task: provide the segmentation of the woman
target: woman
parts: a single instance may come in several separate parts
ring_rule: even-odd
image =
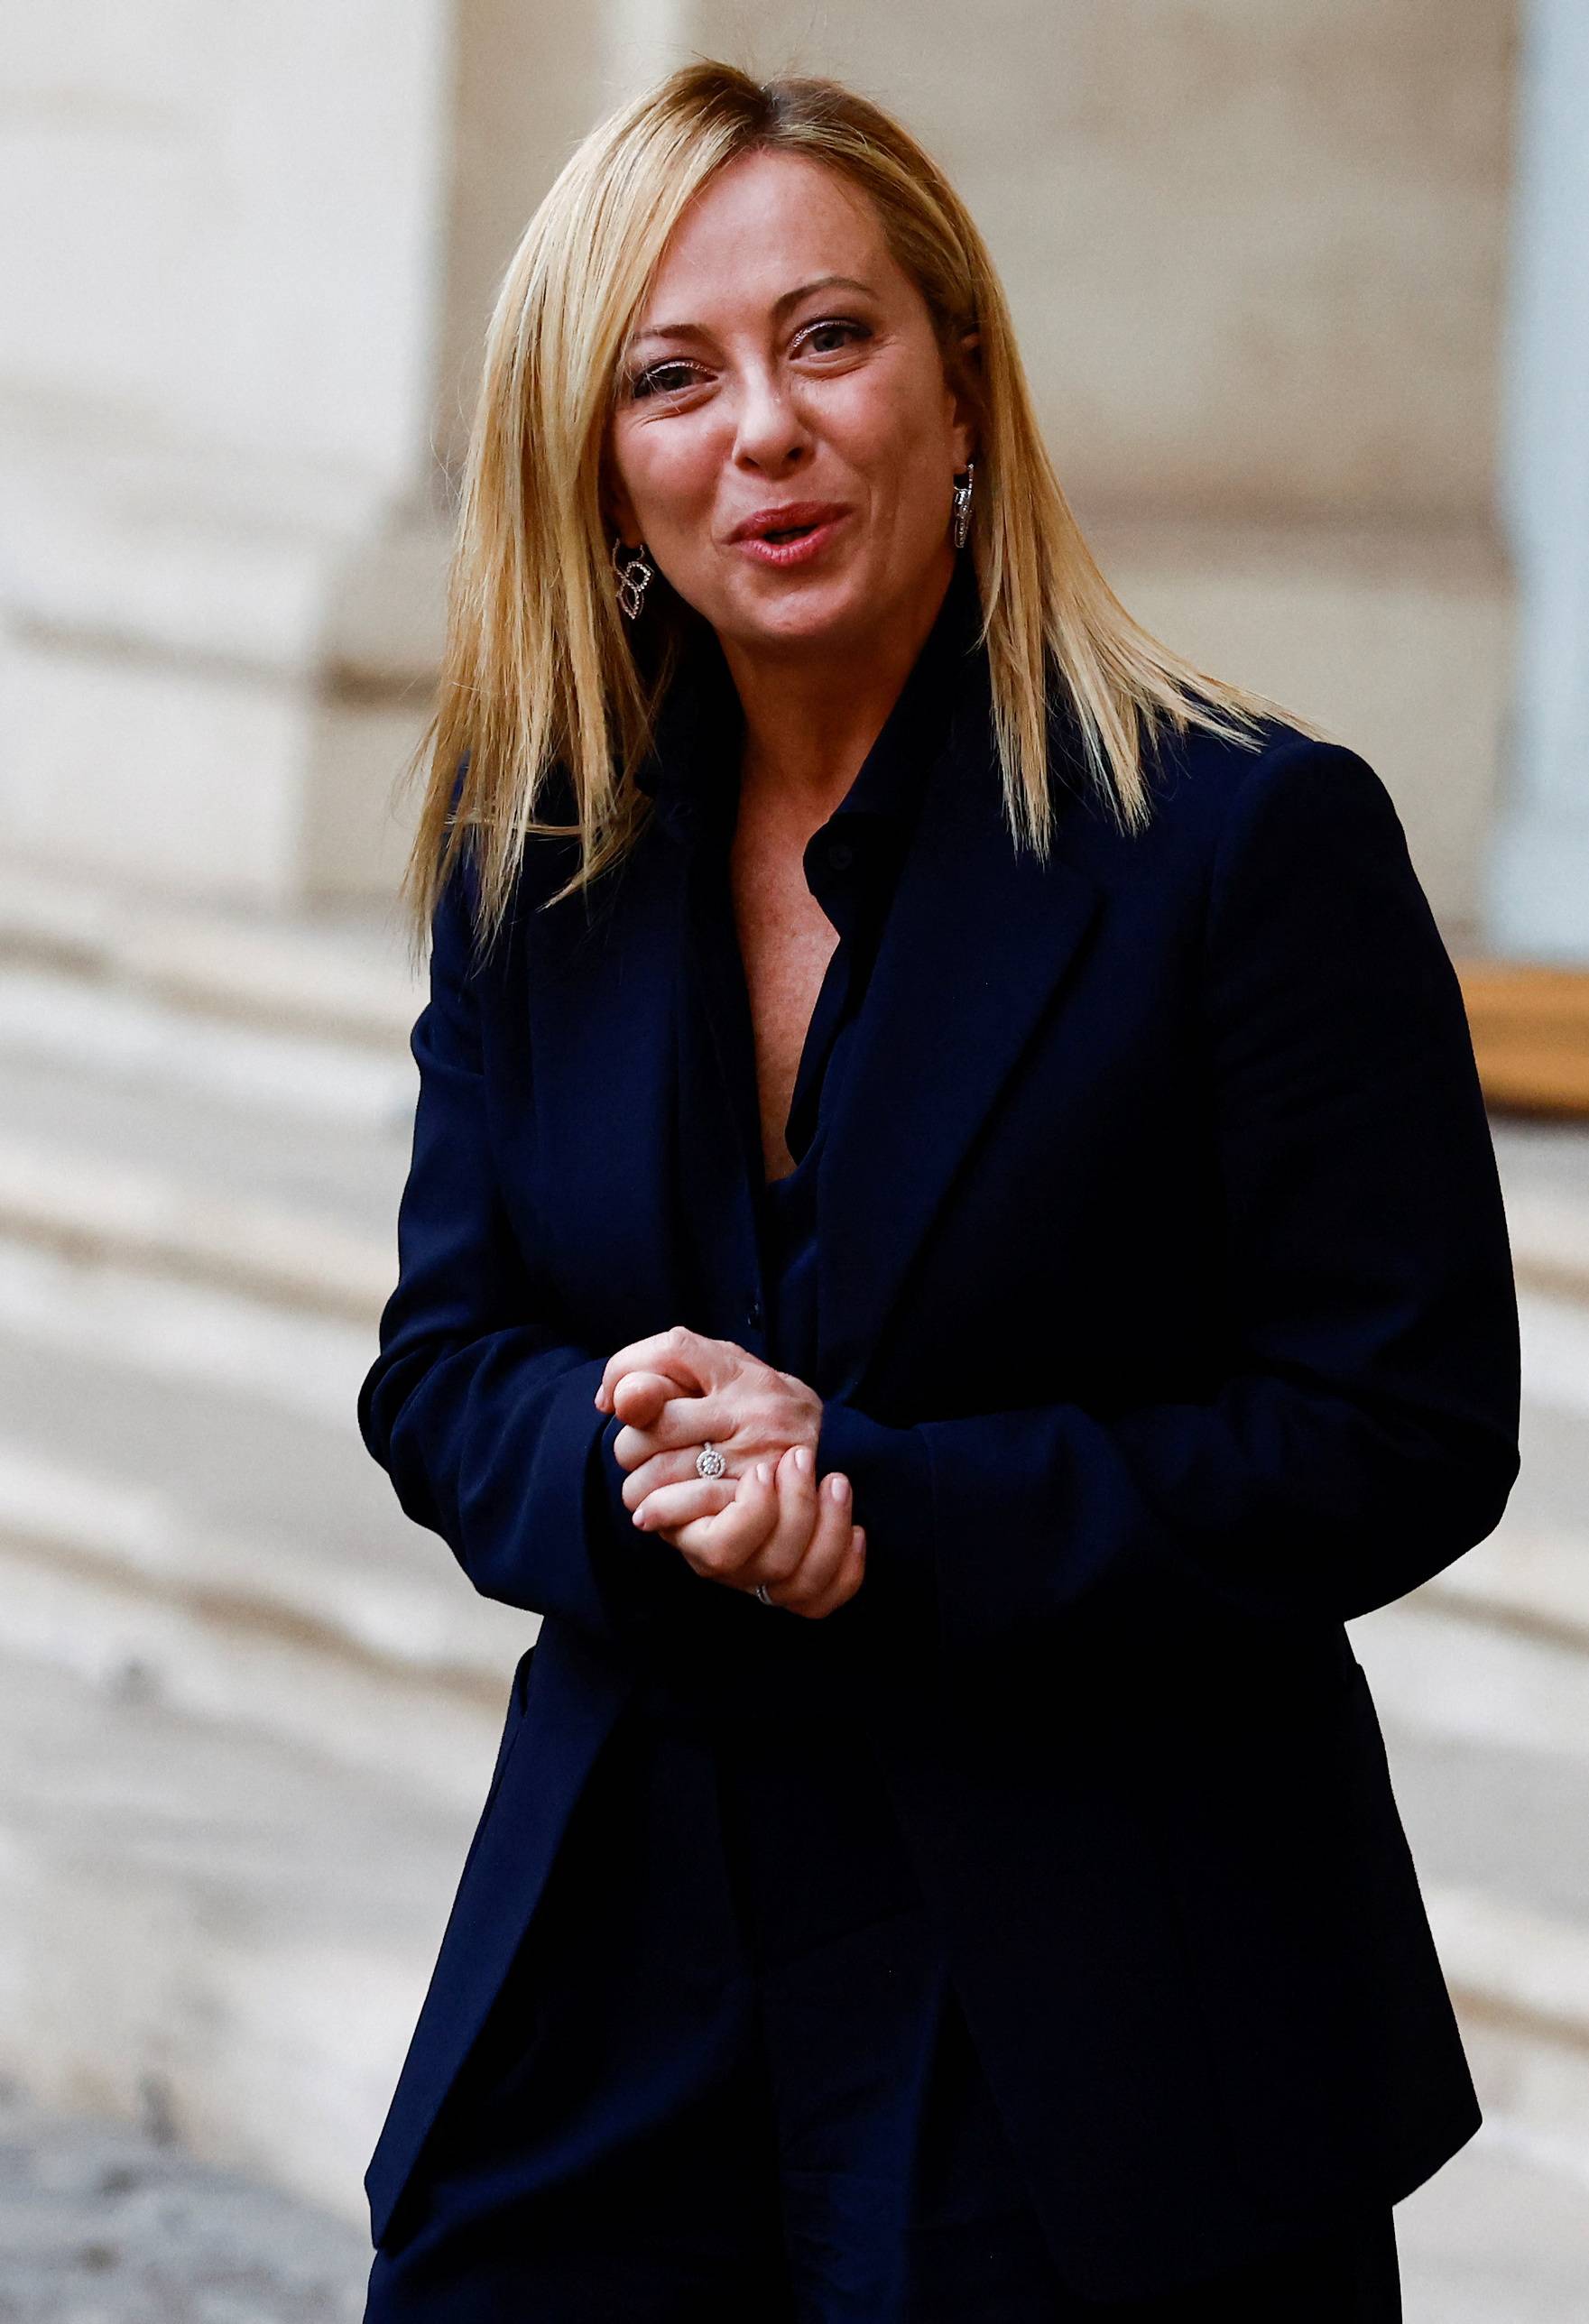
[[[1400,2313],[1390,2207],[1470,2136],[1480,2116],[1392,1798],[1373,1707],[1342,1623],[1427,1580],[1495,1526],[1517,1470],[1518,1321],[1497,1179],[1460,996],[1384,787],[1361,758],[1183,662],[1131,622],[1095,568],[1045,458],[992,263],[953,189],[899,125],[841,88],[696,65],[599,128],[573,158],[525,235],[491,325],[412,890],[433,949],[400,1268],[359,1417],[407,1512],[444,1536],[478,1591],[540,1614],[428,1995],[370,2173],[373,2319],[1386,2319]]]

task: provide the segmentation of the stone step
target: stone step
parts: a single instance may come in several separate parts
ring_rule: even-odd
[[[1589,2215],[1581,2181],[1511,2146],[1486,2122],[1473,2140],[1394,2211],[1406,2324],[1582,2324],[1589,2280]]]
[[[1379,1710],[1396,1797],[1492,2133],[1532,2162],[1577,2180],[1589,2214],[1589,1657],[1582,1636],[1493,1625],[1427,1589],[1348,1626]]]
[[[453,1799],[471,1790],[478,1734],[500,1714],[511,1666],[536,1628],[536,1617],[478,1596],[439,1537],[407,1521],[357,1434],[354,1399],[371,1352],[364,1333],[321,1320],[270,1316],[247,1301],[0,1244],[0,1554],[11,1642],[92,1679],[120,1676],[193,1713],[280,1732],[357,1764],[398,1766]]]
[[[227,1286],[282,1307],[360,1320],[374,1319],[396,1277],[394,1243],[329,1220],[305,1205],[231,1192],[210,1178],[143,1167],[106,1148],[95,1154],[0,1133],[0,1235],[144,1271],[156,1268],[181,1279]]]
[[[1589,1123],[1492,1115],[1491,1127],[1504,1197],[1519,1284],[1589,1302]]]
[[[1520,1468],[1500,1526],[1433,1581],[1420,1597],[1449,1612],[1490,1626],[1525,1631],[1589,1648],[1589,1312],[1575,1301],[1539,1291],[1520,1294],[1524,1397],[1520,1432]]]
[[[0,1234],[199,1282],[223,1283],[275,1305],[372,1320],[396,1276],[395,1215],[411,1149],[416,1078],[411,1059],[333,1041],[190,1018],[146,996],[0,964],[0,1076],[7,1093],[0,1142]]]
[[[0,1052],[9,1070],[25,1065],[69,1087],[103,1083],[115,1092],[156,1094],[162,1102],[203,1098],[253,1117],[289,1117],[347,1131],[384,1136],[411,1116],[415,1074],[405,1040],[379,1047],[304,1028],[275,1030],[181,1007],[141,990],[5,960],[0,954]]]
[[[405,1768],[356,1770],[282,1737],[217,1721],[6,1648],[0,1671],[0,2069],[49,2106],[159,2123],[187,2152],[285,2188],[347,2222],[368,2227],[361,2182],[423,1994],[492,1766],[493,1735],[481,1724],[471,1802],[445,1804],[413,1785]]]
[[[124,887],[70,881],[39,870],[0,869],[0,961],[17,966],[57,969],[79,979],[128,989],[204,1017],[365,1044],[381,1052],[402,1047],[417,1010],[421,981],[408,954],[397,907],[343,903],[282,917],[235,903],[223,910],[139,896]]]

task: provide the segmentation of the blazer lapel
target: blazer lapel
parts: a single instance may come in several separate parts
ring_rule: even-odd
[[[819,1389],[825,1396],[855,1397],[912,1260],[947,1197],[954,1176],[1076,954],[1100,899],[1096,884],[1051,850],[1046,865],[1014,844],[1005,823],[985,687],[971,687],[928,778],[917,830],[901,870],[856,1030],[844,1093],[818,1162],[820,1231],[818,1296]]]
[[[538,1172],[548,1206],[546,1227],[559,1247],[559,1273],[575,1280],[588,1268],[592,1312],[623,1311],[670,1323],[685,1317],[686,1266],[679,1236],[678,1033],[683,900],[677,849],[651,827],[622,864],[599,883],[591,906],[577,893],[549,912],[530,913],[525,949]]]

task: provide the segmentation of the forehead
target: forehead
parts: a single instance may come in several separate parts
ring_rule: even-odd
[[[877,213],[864,196],[829,167],[796,154],[777,152],[745,154],[721,169],[688,207],[666,244],[650,293],[636,321],[637,331],[675,319],[686,312],[678,301],[688,293],[693,317],[707,297],[715,306],[751,302],[765,306],[803,281],[831,273],[857,277],[884,296],[912,288],[889,252]]]

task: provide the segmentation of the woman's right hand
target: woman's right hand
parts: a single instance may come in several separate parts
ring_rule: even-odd
[[[797,1443],[777,1459],[758,1460],[734,1481],[734,1499],[712,1514],[691,1517],[685,1513],[700,1485],[694,1480],[653,1489],[636,1513],[637,1525],[673,1543],[698,1574],[749,1592],[763,1582],[773,1605],[811,1618],[822,1618],[853,1598],[865,1575],[865,1530],[852,1523],[849,1480],[835,1471],[817,1481],[811,1448]],[[680,1503],[679,1517],[669,1525],[670,1501]]]

